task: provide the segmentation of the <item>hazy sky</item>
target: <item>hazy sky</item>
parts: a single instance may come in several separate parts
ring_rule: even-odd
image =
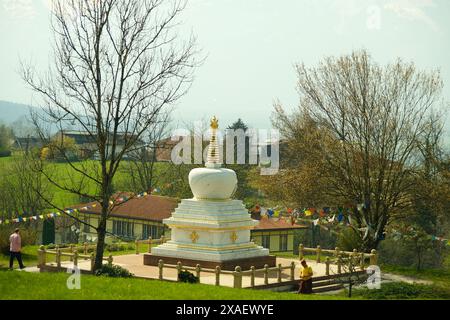
[[[420,69],[440,68],[445,84],[444,97],[450,102],[450,1],[444,0],[274,0],[190,0],[183,17],[186,30],[191,30],[198,36],[198,43],[208,57],[205,63],[196,72],[196,79],[189,93],[176,105],[175,120],[194,121],[216,114],[224,125],[240,117],[254,127],[268,128],[274,100],[278,99],[287,107],[291,108],[297,105],[298,96],[295,87],[296,77],[292,65],[298,61],[313,66],[324,56],[348,53],[355,49],[366,48],[378,63],[388,63],[399,57],[415,62]],[[17,74],[19,56],[30,59],[40,67],[46,67],[50,49],[50,41],[48,0],[0,0],[0,99],[29,104],[32,100],[32,93],[27,90]]]

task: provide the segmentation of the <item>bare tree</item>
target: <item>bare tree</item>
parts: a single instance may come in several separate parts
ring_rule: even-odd
[[[310,129],[319,131],[322,139],[317,139],[309,147],[316,156],[317,163],[315,172],[319,172],[326,185],[325,192],[342,204],[353,203],[354,209],[351,213],[356,227],[362,230],[360,236],[364,248],[368,250],[376,248],[389,221],[398,214],[411,205],[410,193],[414,186],[412,175],[420,165],[418,158],[420,152],[419,142],[430,130],[435,119],[430,116],[432,109],[442,102],[440,98],[442,83],[438,72],[424,72],[416,70],[415,65],[405,63],[400,60],[384,67],[373,62],[367,52],[363,51],[336,58],[327,58],[316,68],[308,68],[304,65],[297,65],[298,87],[301,103],[300,109],[293,115],[286,115],[281,107],[276,110],[276,122],[283,134],[294,140],[299,139],[297,129],[300,118],[305,114],[313,120],[314,124]]]
[[[129,160],[124,167],[124,172],[126,172],[129,178],[125,183],[126,190],[131,190],[137,192],[146,190],[149,194],[161,181],[161,179],[166,173],[168,166],[158,166],[158,151],[161,148],[169,148],[169,146],[165,146],[162,140],[168,136],[169,136],[170,112],[164,112],[159,115],[158,120],[143,134],[143,143],[142,147],[135,150],[128,155]]]
[[[94,270],[100,269],[102,264],[107,221],[115,204],[112,200],[114,178],[125,155],[133,150],[146,131],[157,121],[159,113],[183,96],[191,83],[196,53],[195,39],[191,36],[186,42],[180,42],[179,17],[185,7],[185,0],[164,1],[160,0],[102,0],[55,0],[52,12],[52,28],[54,35],[54,63],[45,76],[36,76],[33,68],[23,65],[23,79],[43,99],[38,102],[46,110],[32,117],[42,139],[49,141],[51,134],[56,129],[63,131],[74,128],[84,132],[91,143],[96,144],[99,161],[86,161],[75,163],[66,157],[68,168],[63,181],[54,175],[50,167],[44,165],[39,168],[49,180],[59,188],[100,203],[102,208],[98,226],[94,226],[99,234]]]

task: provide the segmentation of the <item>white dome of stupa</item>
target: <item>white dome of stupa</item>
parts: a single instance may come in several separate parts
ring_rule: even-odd
[[[207,161],[204,168],[197,168],[192,170],[189,174],[189,181],[190,187],[195,199],[200,200],[224,200],[231,199],[235,192],[237,187],[237,177],[235,172],[230,169],[221,168],[217,138],[218,121],[215,116],[211,122],[211,129],[212,131],[210,145],[209,147]]]

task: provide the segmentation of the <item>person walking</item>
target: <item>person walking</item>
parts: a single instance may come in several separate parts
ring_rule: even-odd
[[[22,260],[21,251],[21,242],[20,231],[17,227],[12,235],[11,233],[9,240],[10,240],[10,262],[9,267],[11,271],[13,268],[13,266],[14,259],[15,257],[18,261],[20,269],[24,269],[25,267],[23,264]]]
[[[305,294],[312,294],[312,281],[313,271],[311,267],[307,265],[306,260],[303,259],[301,262],[302,268],[300,272],[300,284],[298,293]]]

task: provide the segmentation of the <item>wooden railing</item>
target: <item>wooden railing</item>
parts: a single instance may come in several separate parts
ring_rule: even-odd
[[[140,248],[139,250],[140,245],[147,245],[148,247],[147,253],[151,253],[152,246],[156,244],[162,244],[169,240],[171,240],[164,237],[166,236],[161,236],[161,238],[159,239],[152,239],[152,237],[150,237],[146,240],[136,240],[135,243],[135,248],[136,254],[139,254],[140,252]]]
[[[76,245],[72,244],[68,246],[61,248],[57,245],[54,249],[49,249],[44,246],[40,246],[38,253],[38,266],[45,266],[49,261],[48,256],[52,256],[56,257],[50,262],[55,262],[58,268],[61,268],[61,262],[63,257],[68,257],[71,262],[77,267],[79,259],[90,260],[91,262],[91,270],[93,270],[93,266],[95,261],[95,256],[93,252],[89,253],[89,249],[93,249],[94,252],[97,246],[98,245],[94,244],[83,243],[82,245]],[[148,245],[147,253],[151,253],[151,249],[153,245],[165,243],[168,239],[163,236],[159,239],[153,239],[150,237],[146,240],[136,240],[135,243],[136,254],[140,254],[140,245]],[[109,257],[104,257],[103,260],[108,262],[109,265],[112,265],[113,259],[112,255],[107,256]]]
[[[179,275],[182,270],[193,271],[200,282],[202,272],[205,273],[215,274],[215,285],[220,287],[220,279],[221,275],[233,275],[233,288],[242,288],[243,277],[248,276],[250,277],[250,287],[255,287],[256,272],[260,272],[263,273],[264,281],[264,285],[269,285],[269,273],[275,271],[277,274],[277,283],[282,283],[282,275],[284,270],[290,270],[289,281],[295,281],[295,262],[291,262],[289,266],[283,266],[279,263],[277,267],[270,268],[267,264],[261,269],[257,269],[252,266],[250,270],[242,271],[241,266],[236,266],[234,271],[221,270],[220,266],[218,266],[214,269],[202,269],[200,265],[198,264],[194,267],[183,266],[181,262],[178,262],[177,265],[172,265],[164,264],[163,260],[158,260],[158,267],[159,271],[158,276],[158,280],[164,280],[164,269],[177,269],[177,275]],[[176,281],[180,281],[179,276]]]
[[[94,270],[95,256],[93,252],[89,255],[83,254],[79,254],[77,249],[69,248],[69,252],[64,248],[60,249],[58,246],[53,250],[46,249],[44,246],[40,246],[38,253],[38,268],[42,268],[46,266],[50,262],[49,256],[55,256],[54,261],[56,264],[56,268],[62,269],[61,261],[63,257],[68,257],[70,261],[72,261],[74,266],[78,266],[79,259],[90,260],[90,270],[92,271]],[[104,257],[103,260],[108,262],[108,265],[112,266],[113,260],[112,254],[107,257]]]
[[[325,258],[326,270],[326,275],[330,274],[330,264],[336,264],[338,273],[342,273],[343,257],[350,261],[354,266],[358,265],[362,271],[365,269],[366,261],[368,260],[369,265],[378,265],[378,254],[375,249],[371,250],[371,253],[358,252],[356,248],[352,251],[342,251],[337,247],[333,250],[322,249],[319,245],[315,248],[305,248],[302,243],[299,246],[299,259],[302,260],[307,252],[312,252],[315,256],[315,261],[320,264],[323,260],[323,256]]]

